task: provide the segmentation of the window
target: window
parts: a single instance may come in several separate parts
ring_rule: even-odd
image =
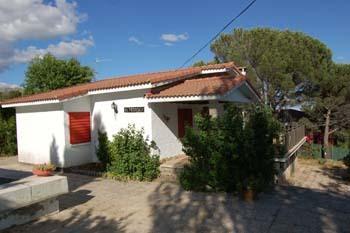
[[[69,115],[69,120],[70,140],[70,144],[77,144],[90,142],[91,138],[90,116],[90,112],[70,112]]]

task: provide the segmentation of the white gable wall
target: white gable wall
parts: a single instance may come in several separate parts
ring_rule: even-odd
[[[150,103],[152,111],[152,126],[153,136],[152,140],[154,140],[159,148],[161,158],[164,158],[178,155],[183,154],[182,148],[182,144],[178,138],[178,108],[187,108],[192,109],[193,117],[202,110],[203,106],[209,106],[207,105],[184,104],[174,103]]]
[[[61,166],[64,164],[63,157],[65,148],[64,119],[64,113],[62,109],[62,104],[44,104],[46,105],[41,105],[21,107],[16,108],[17,135],[18,151],[18,158],[19,162],[35,164],[52,162]]]
[[[69,112],[90,112],[91,115],[91,109],[90,96],[84,96],[86,97],[77,98],[63,103],[64,117],[65,118],[64,125],[65,139],[66,143],[64,155],[63,154],[64,167],[69,167],[92,162],[93,158],[91,151],[92,142],[72,145],[70,143],[69,116]]]
[[[102,94],[91,96],[92,114],[92,140],[94,145],[98,146],[98,130],[100,130],[107,133],[109,139],[112,140],[114,135],[121,129],[126,127],[130,124],[134,124],[138,130],[139,129],[143,128],[145,133],[146,137],[152,138],[151,117],[151,110],[148,105],[148,101],[143,97],[147,90],[137,90],[124,92]],[[144,112],[127,113],[123,112],[125,107],[144,107]],[[117,105],[118,109],[118,113],[115,113],[111,106],[113,102]],[[92,149],[94,155],[95,146]]]
[[[246,103],[252,103],[252,100],[248,98],[252,98],[252,97],[245,94],[245,89],[248,88],[244,85],[227,93],[223,98],[223,100],[231,102]]]

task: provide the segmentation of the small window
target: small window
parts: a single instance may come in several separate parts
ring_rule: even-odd
[[[69,115],[69,120],[70,140],[70,144],[75,144],[86,143],[91,141],[91,136],[90,117],[90,113],[88,112],[70,112]]]

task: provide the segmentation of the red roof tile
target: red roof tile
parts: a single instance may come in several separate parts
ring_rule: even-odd
[[[124,87],[145,84],[154,84],[171,81],[186,79],[193,76],[201,74],[201,71],[205,70],[214,69],[221,69],[225,68],[232,69],[239,72],[238,68],[237,68],[233,62],[229,62],[231,63],[216,64],[198,67],[192,67],[183,69],[152,73],[141,74],[122,77],[116,77],[94,82],[55,90],[38,94],[31,95],[7,100],[1,103],[2,105],[7,104],[25,103],[30,102],[53,100],[62,100],[87,94],[90,91]]]
[[[207,77],[190,79],[185,81],[181,83],[165,89],[161,90],[157,93],[151,93],[146,96],[149,98],[172,97],[196,96],[201,95],[219,95],[223,94],[242,83],[242,82],[246,81],[246,77],[241,75],[242,76],[232,77],[232,75],[227,75],[222,76]]]

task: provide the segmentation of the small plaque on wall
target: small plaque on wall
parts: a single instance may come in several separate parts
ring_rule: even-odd
[[[124,110],[125,113],[133,113],[140,112],[144,112],[144,107],[125,107]]]

